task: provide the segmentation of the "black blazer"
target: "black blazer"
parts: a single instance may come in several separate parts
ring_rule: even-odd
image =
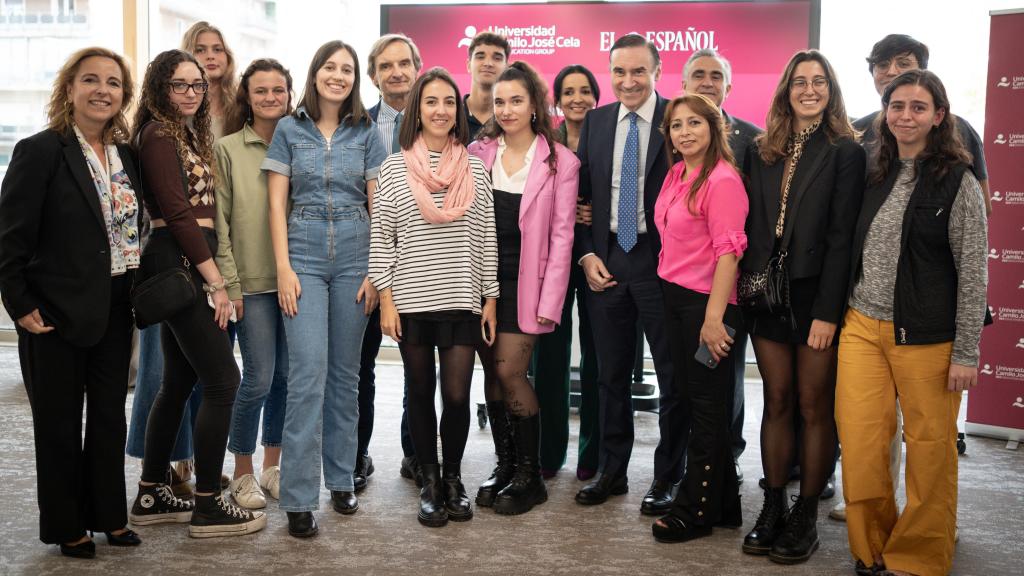
[[[586,115],[581,131],[577,154],[581,162],[579,177],[579,195],[592,205],[592,226],[577,224],[575,228],[574,256],[576,260],[589,253],[596,253],[603,261],[607,261],[609,245],[614,141],[620,103],[616,102],[592,110]],[[647,152],[643,195],[647,233],[653,254],[656,260],[661,250],[660,238],[654,222],[654,207],[668,169],[668,163],[664,148],[664,138],[660,129],[667,101],[658,95]]]
[[[807,142],[795,172],[788,201],[785,226],[792,227],[787,263],[790,279],[820,277],[818,292],[811,310],[812,318],[838,324],[845,308],[853,236],[865,186],[865,151],[854,140],[846,138],[830,143],[823,129],[819,129]],[[763,272],[773,252],[782,183],[785,172],[785,159],[768,166],[760,157],[756,143],[748,149],[744,165],[749,203],[749,212],[746,224],[748,246],[740,265],[742,270],[748,272]]]
[[[111,287],[109,241],[95,186],[79,144],[73,133],[60,134],[51,130],[45,130],[17,143],[0,192],[0,294],[10,316],[16,320],[38,308],[46,324],[56,327],[54,332],[75,346],[85,347],[96,345],[105,333],[109,316]],[[128,145],[119,145],[118,150],[125,170],[137,195],[142,192],[133,154]]]

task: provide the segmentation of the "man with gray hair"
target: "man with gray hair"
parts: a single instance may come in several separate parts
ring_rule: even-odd
[[[380,92],[380,101],[367,111],[376,123],[384,147],[393,153],[399,151],[398,134],[412,87],[422,67],[420,55],[415,43],[408,37],[402,34],[386,34],[374,42],[368,57],[367,74]],[[375,362],[382,339],[379,308],[372,313],[366,328],[362,345],[358,396],[359,412],[357,458],[354,476],[355,491],[360,491],[367,486],[367,477],[375,471],[367,449],[373,432],[375,387]],[[405,408],[407,399],[403,395],[403,412],[401,422],[401,439],[403,458],[400,473],[403,477],[414,479],[418,478],[418,467],[409,432]]]
[[[738,170],[742,170],[745,155],[754,138],[763,131],[752,123],[730,115],[721,107],[732,89],[731,79],[732,75],[730,62],[714,49],[702,49],[692,53],[684,66],[682,88],[685,93],[700,94],[710,98],[721,110],[726,122],[729,144],[734,154]],[[738,480],[742,482],[743,476],[737,460],[744,450],[747,443],[742,435],[744,416],[744,386],[745,358],[735,363],[735,384],[731,401],[732,415],[731,426],[733,459],[737,461],[736,470]],[[747,344],[747,334],[741,325],[734,338],[733,349],[745,355]]]

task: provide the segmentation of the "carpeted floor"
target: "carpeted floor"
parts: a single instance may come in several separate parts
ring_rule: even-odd
[[[853,574],[844,525],[827,519],[827,512],[837,500],[823,502],[819,512],[820,550],[804,565],[785,567],[740,552],[741,539],[760,509],[758,429],[761,404],[759,381],[748,381],[746,436],[750,445],[740,460],[747,480],[742,486],[745,527],[739,530],[717,529],[711,538],[680,545],[656,543],[650,535],[651,518],[639,515],[639,503],[651,480],[653,450],[657,441],[656,415],[641,413],[636,416],[637,438],[630,469],[630,492],[601,506],[582,508],[572,498],[581,485],[574,477],[578,417],[571,418],[570,456],[564,470],[547,484],[550,500],[531,513],[507,518],[479,508],[473,521],[435,529],[422,528],[416,521],[417,492],[413,484],[397,475],[401,454],[398,438],[401,398],[401,367],[381,366],[378,371],[377,418],[371,449],[376,471],[360,498],[360,511],[346,518],[331,511],[327,491],[321,492],[320,536],[304,542],[287,536],[285,516],[271,499],[268,529],[253,536],[191,541],[183,524],[138,528],[145,543],[137,549],[112,548],[97,534],[98,559],[90,561],[66,559],[55,548],[38,542],[34,462],[31,421],[14,347],[0,345],[0,451],[7,456],[0,473],[0,574],[46,575],[50,574],[275,575],[340,574],[671,574],[756,576]],[[953,574],[986,576],[1020,574],[1020,535],[1024,530],[1024,453],[1004,450],[1002,442],[971,437],[960,467],[960,540]],[[478,428],[474,417],[463,468],[464,480],[472,494],[494,463],[489,431]],[[140,463],[129,459],[125,472],[128,483],[127,501],[132,498]],[[224,469],[230,471],[232,462],[229,454]],[[474,400],[483,395],[475,384]]]

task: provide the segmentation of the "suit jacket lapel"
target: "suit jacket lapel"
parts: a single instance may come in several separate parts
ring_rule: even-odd
[[[595,152],[599,151],[601,161],[594,163],[600,168],[601,172],[595,176],[595,181],[603,183],[610,191],[614,160],[614,142],[620,104],[616,103],[607,110],[607,114],[600,120],[600,125],[596,127],[594,134],[599,138],[607,140],[600,143]]]
[[[764,195],[763,202],[765,213],[766,222],[774,229],[778,219],[782,191],[781,190],[785,167],[785,160],[781,159],[772,164],[764,166],[761,172],[761,178],[762,182],[761,189]]]
[[[65,144],[63,152],[80,191],[84,196],[97,222],[106,234],[106,227],[99,202],[96,188],[82,151],[76,137],[69,138],[65,135]]]
[[[656,102],[656,108],[652,120],[651,131],[648,144],[645,166],[645,181],[656,161],[659,155],[663,152],[664,144],[664,137],[659,129],[667,103],[664,99],[658,96]]]

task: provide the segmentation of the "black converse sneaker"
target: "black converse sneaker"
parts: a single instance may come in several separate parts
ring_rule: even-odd
[[[187,500],[183,500],[175,496],[169,486],[165,484],[156,484],[145,486],[140,484],[138,493],[131,510],[130,517],[131,522],[136,525],[145,525],[163,523],[182,523],[189,522],[193,514],[193,504]]]
[[[206,538],[243,535],[260,531],[266,526],[267,520],[266,515],[262,512],[248,510],[232,504],[221,494],[204,496],[196,495],[196,508],[191,517],[191,523],[189,529],[189,535],[194,538]]]

